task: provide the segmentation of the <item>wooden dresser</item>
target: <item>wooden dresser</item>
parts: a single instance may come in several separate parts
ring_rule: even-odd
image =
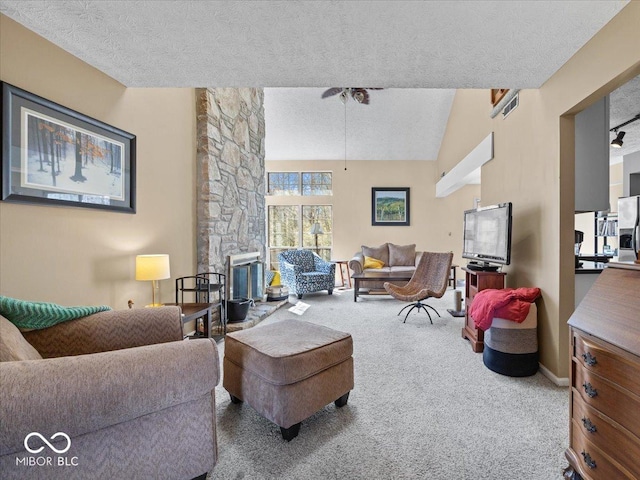
[[[473,299],[478,292],[485,289],[504,289],[506,273],[502,272],[482,271],[472,270],[465,267],[461,270],[465,271],[465,303],[466,307],[465,320],[465,325],[462,329],[462,337],[468,339],[471,345],[473,352],[478,353],[483,352],[484,346],[484,332],[476,328],[474,321],[469,314],[470,309]]]
[[[615,263],[611,262],[601,274],[569,320],[571,339],[570,446],[564,453],[570,464],[564,478],[592,480],[640,479],[640,265]]]

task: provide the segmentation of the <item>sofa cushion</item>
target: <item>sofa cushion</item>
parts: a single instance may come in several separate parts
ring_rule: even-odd
[[[386,243],[378,247],[372,247],[362,246],[362,254],[366,257],[371,257],[382,261],[385,265],[389,265],[389,255],[388,244]]]
[[[30,360],[39,360],[43,357],[38,353],[36,349],[27,342],[18,328],[12,323],[4,317],[0,315],[0,362]]]
[[[400,265],[398,266],[393,266],[389,268],[390,273],[401,272],[415,272],[416,268],[413,266]]]
[[[383,261],[377,259],[372,257],[365,256],[364,259],[363,269],[379,269],[381,268],[385,265]]]
[[[391,266],[415,266],[416,246],[415,244],[407,245],[397,245],[390,243],[388,244],[389,254],[389,260],[388,264]]]

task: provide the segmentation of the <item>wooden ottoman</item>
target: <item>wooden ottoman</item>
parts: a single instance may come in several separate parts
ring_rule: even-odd
[[[283,438],[289,441],[297,436],[302,421],[333,401],[338,408],[346,405],[350,391],[354,385],[353,362],[353,345],[351,335],[322,326],[298,320],[284,320],[280,322],[227,334],[225,342],[223,387],[229,392],[233,403],[244,401],[265,417],[280,426]]]

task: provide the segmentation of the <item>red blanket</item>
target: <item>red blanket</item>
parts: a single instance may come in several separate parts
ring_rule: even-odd
[[[488,289],[482,290],[475,295],[469,313],[478,329],[485,331],[491,327],[493,318],[502,318],[514,321],[520,323],[524,321],[529,313],[530,305],[533,302],[540,296],[540,288],[507,288],[505,289]]]

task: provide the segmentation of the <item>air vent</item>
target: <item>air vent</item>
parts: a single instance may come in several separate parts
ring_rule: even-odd
[[[502,112],[503,113],[503,117],[506,118],[519,104],[519,94],[516,94],[509,102],[504,108]]]

